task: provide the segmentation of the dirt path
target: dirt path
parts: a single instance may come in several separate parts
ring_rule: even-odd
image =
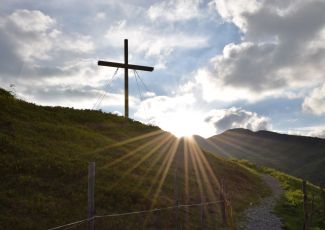
[[[276,200],[280,198],[283,192],[283,190],[280,185],[279,181],[273,177],[269,175],[262,175],[262,178],[265,182],[272,190],[272,195],[268,197],[262,199],[259,205],[250,207],[243,212],[246,217],[245,221],[240,224],[239,229],[254,230],[282,230],[282,225],[281,221],[273,212],[276,202]]]

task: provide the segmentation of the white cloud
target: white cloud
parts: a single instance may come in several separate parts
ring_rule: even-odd
[[[325,138],[325,127],[321,125],[319,126],[302,127],[298,128],[289,130],[288,131],[284,133],[286,133],[290,135],[309,136],[314,137]]]
[[[215,0],[215,5],[218,12],[223,19],[229,22],[232,22],[244,31],[246,31],[247,23],[245,16],[245,14],[256,12],[261,6],[261,2],[256,0]]]
[[[62,39],[62,44],[56,48],[61,49],[66,51],[70,51],[80,53],[86,53],[90,52],[94,50],[94,42],[93,44],[92,39],[90,36],[82,35],[76,35],[75,37],[71,37],[65,38]]]
[[[152,59],[153,57],[156,61],[156,68],[164,68],[168,58],[174,50],[176,48],[192,49],[196,49],[201,48],[207,46],[208,39],[204,36],[200,36],[177,31],[167,31],[161,30],[157,28],[153,28],[145,26],[132,26],[127,25],[126,21],[121,21],[116,24],[111,26],[105,35],[105,36],[113,46],[118,46],[118,47],[123,45],[122,41],[126,38],[132,38],[132,44],[135,44],[132,52],[137,53],[144,54],[146,58]]]
[[[31,11],[24,9],[20,10],[17,10],[11,14],[8,18],[8,21],[17,27],[26,32],[43,32],[48,30],[52,28],[56,25],[56,21],[52,18],[44,14],[40,11]]]
[[[199,0],[164,0],[166,1],[161,1],[151,6],[150,7],[148,11],[148,15],[151,20],[156,20],[160,19],[172,22],[179,21],[185,21],[196,18],[200,17],[200,13],[199,6],[201,1]]]
[[[0,28],[0,32],[4,39],[8,40],[12,45],[13,50],[10,51],[17,54],[24,62],[35,63],[34,61],[51,59],[57,53],[62,51],[67,52],[86,53],[90,52],[94,49],[94,45],[90,37],[79,34],[64,33],[54,19],[40,11],[32,11],[24,9],[25,10],[17,10],[12,13],[1,18]]]
[[[236,128],[244,128],[249,129],[254,131],[261,130],[266,130],[270,128],[270,121],[268,117],[261,116],[256,113],[244,110],[244,109],[232,107],[228,109],[222,109],[214,110],[210,111],[205,120],[208,123],[212,124],[215,128],[217,133],[219,133],[229,129]]]
[[[318,128],[314,130],[309,133],[308,132],[308,136],[318,137],[321,138],[325,138],[325,129],[320,129]]]
[[[192,107],[196,100],[193,94],[183,94],[185,95],[174,96],[176,97],[161,96],[157,96],[143,101],[135,115],[150,120],[163,116],[167,113],[177,110],[178,111],[183,111],[187,110]]]
[[[321,115],[325,114],[325,84],[315,89],[311,92],[311,94],[306,97],[302,105],[302,107],[305,112],[309,112],[317,115]]]
[[[144,93],[144,97],[148,97],[147,98],[151,97],[155,97],[157,95],[153,92],[149,91]]]

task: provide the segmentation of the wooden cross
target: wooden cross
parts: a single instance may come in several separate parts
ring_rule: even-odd
[[[128,70],[130,69],[137,70],[148,71],[152,72],[154,69],[154,67],[144,66],[129,64],[128,61],[128,40],[126,39],[124,39],[124,63],[111,62],[105,61],[98,61],[98,65],[102,66],[115,67],[120,68],[124,68],[124,77],[125,97],[125,117],[127,118],[129,117],[128,94]]]

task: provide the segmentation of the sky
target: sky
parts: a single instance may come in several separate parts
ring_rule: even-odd
[[[208,137],[232,128],[247,128],[253,130],[267,130],[292,134],[325,137],[325,0],[164,0],[160,1],[138,0],[94,0],[90,1],[72,0],[40,1],[32,0],[0,0],[0,87],[13,91],[18,98],[41,105],[62,106],[84,109],[97,109],[122,115],[124,111],[124,72],[120,69],[114,77],[115,68],[97,66],[97,60],[123,62],[123,39],[129,39],[129,63],[155,67],[154,72],[138,72],[141,80],[130,70],[130,117],[145,123],[156,125],[179,136],[195,134]]]

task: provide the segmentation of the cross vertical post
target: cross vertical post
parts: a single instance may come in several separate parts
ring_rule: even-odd
[[[154,69],[154,67],[129,64],[128,59],[128,39],[124,39],[124,63],[115,62],[103,61],[99,60],[98,63],[99,66],[103,66],[120,68],[124,68],[124,75],[125,101],[125,117],[128,118],[129,116],[129,102],[128,97],[129,93],[128,78],[128,70],[130,69],[143,71],[147,71],[152,72]]]
[[[126,39],[124,39],[124,59],[125,63],[124,63],[126,66],[124,70],[125,72],[124,80],[125,94],[125,117],[128,118],[129,116],[129,108],[128,103],[129,105],[128,97],[128,93],[129,89],[128,88],[128,40]]]

